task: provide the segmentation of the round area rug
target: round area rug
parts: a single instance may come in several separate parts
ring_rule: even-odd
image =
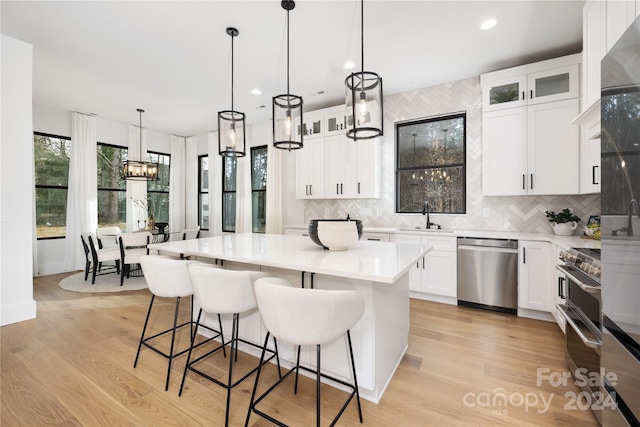
[[[84,271],[67,277],[59,282],[59,286],[65,290],[75,292],[116,292],[138,290],[147,288],[147,284],[144,277],[135,277],[125,278],[122,286],[120,286],[120,277],[117,273],[101,275],[96,276],[95,284],[91,285],[91,272],[89,275],[87,281],[84,281]]]

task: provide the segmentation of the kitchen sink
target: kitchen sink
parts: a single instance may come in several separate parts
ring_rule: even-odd
[[[413,232],[432,233],[440,234],[445,233],[453,233],[454,231],[455,230],[443,229],[437,229],[431,228],[433,229],[419,228],[399,228],[399,231],[409,231]]]

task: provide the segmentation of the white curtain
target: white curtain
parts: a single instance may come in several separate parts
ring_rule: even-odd
[[[85,257],[79,234],[88,231],[95,232],[98,224],[97,199],[97,152],[96,117],[74,112],[72,118],[71,155],[70,159],[67,198],[66,236],[65,241],[64,266],[66,270],[84,269]]]
[[[272,143],[268,143],[267,162],[267,180],[266,203],[266,219],[265,232],[268,234],[282,234],[283,230],[283,214],[284,210],[283,201],[282,155],[283,150],[275,148]]]
[[[169,226],[171,230],[178,232],[185,228],[185,188],[188,195],[190,190],[188,185],[188,181],[185,182],[185,138],[170,134],[171,154],[169,194]]]
[[[185,172],[185,190],[186,188],[185,205],[186,209],[185,216],[186,228],[192,228],[198,225],[198,209],[199,211],[198,200],[199,191],[198,184],[198,160],[197,149],[198,141],[197,137],[194,136],[186,138]]]
[[[127,232],[133,232],[146,227],[146,222],[148,218],[147,199],[147,181],[127,180],[127,189],[126,214]],[[140,127],[133,125],[129,125],[129,143],[127,156],[129,160],[146,160],[147,138],[147,134],[146,129],[142,128],[142,140],[140,140]],[[142,153],[142,159],[140,158]]]
[[[249,148],[246,157],[237,158],[236,165],[236,207],[235,230],[236,234],[252,232],[252,210],[251,187],[251,161],[250,150]]]
[[[217,236],[222,235],[222,160],[218,152],[218,147],[217,132],[209,132],[208,137],[208,186],[209,196],[208,200],[209,222],[209,236]]]

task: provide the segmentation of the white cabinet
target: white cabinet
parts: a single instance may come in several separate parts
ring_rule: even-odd
[[[554,282],[551,270],[552,262],[552,251],[551,244],[547,242],[535,241],[527,241],[519,240],[518,294],[518,307],[520,308],[547,312],[551,312]]]
[[[403,234],[396,234],[392,237],[394,242],[429,244],[434,248],[424,257],[418,261],[410,271],[409,288],[413,297],[457,305],[457,241],[455,236],[427,236]]]
[[[606,0],[606,39],[607,51],[609,51],[634,20],[637,15],[636,6],[636,0]]]
[[[381,175],[382,171],[381,138],[354,141],[345,137],[343,127],[347,120],[344,107],[340,106],[309,113],[303,120],[307,124],[300,129],[312,129],[312,136],[305,136],[303,149],[296,150],[296,199],[362,198],[380,198],[382,192]]]
[[[370,232],[363,232],[363,234],[360,240],[365,241],[373,241],[386,242],[390,242],[390,236],[388,233]]]
[[[551,312],[558,325],[565,334],[566,332],[566,318],[557,308],[558,304],[564,305],[566,302],[565,298],[566,294],[566,284],[565,275],[555,267],[558,265],[564,265],[564,261],[559,258],[560,253],[563,249],[556,245],[553,245],[552,276],[556,279],[557,288],[552,289],[552,308]]]
[[[579,64],[573,64],[553,68],[528,72],[525,66],[512,69],[501,71],[484,75],[482,80],[483,112],[491,111],[500,109],[517,107],[574,98],[579,97]],[[507,77],[499,77],[507,74],[514,74]]]
[[[345,136],[333,136],[325,138],[325,198],[355,198],[356,194],[358,157],[357,142],[349,139]]]
[[[325,135],[325,126],[324,115],[313,112],[307,114],[303,114],[303,124],[297,126],[297,132],[299,136],[302,132],[304,137],[303,142],[310,139],[322,137]]]
[[[584,111],[600,99],[601,83],[601,75],[600,62],[606,53],[606,2],[598,0],[591,0],[586,2],[583,11],[583,73],[582,77],[583,91],[583,97],[582,108]],[[598,123],[599,121],[599,110],[598,112]]]
[[[601,152],[600,139],[587,139],[583,137],[580,143],[580,194],[600,193],[601,189],[600,181],[601,169]]]
[[[324,156],[325,152],[324,141],[322,137],[313,139],[305,140],[303,148],[296,150],[296,197],[299,199],[319,199],[325,197],[325,161]]]
[[[576,117],[579,111],[579,100],[575,98],[566,100],[487,112],[483,114],[483,196],[506,195],[536,195],[577,194],[580,190],[580,181],[579,128],[570,124],[571,120]]]

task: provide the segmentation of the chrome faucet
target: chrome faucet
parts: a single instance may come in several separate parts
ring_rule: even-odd
[[[430,208],[429,203],[426,199],[423,203],[423,206],[422,215],[426,215],[426,229],[431,229],[431,226],[437,226],[438,229],[441,229],[441,226],[437,224],[430,222]]]
[[[632,214],[631,209],[633,204],[635,203],[638,213],[638,218],[640,218],[640,206],[637,200],[635,199],[631,199],[628,205],[628,220],[627,235],[629,236],[633,236],[632,218]]]

